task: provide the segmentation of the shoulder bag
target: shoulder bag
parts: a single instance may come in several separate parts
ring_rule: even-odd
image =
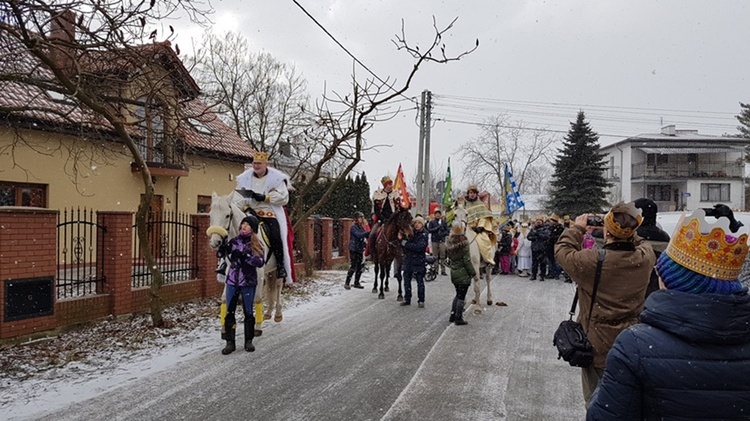
[[[580,367],[584,368],[590,366],[593,362],[593,356],[594,352],[593,347],[587,337],[587,333],[583,328],[581,324],[573,320],[578,300],[578,289],[576,291],[569,315],[569,319],[561,322],[554,335],[553,344],[558,349],[558,359],[562,359],[574,367]],[[589,326],[601,276],[602,265],[605,255],[605,250],[599,250],[598,255],[595,279],[592,296],[592,305],[588,317]]]

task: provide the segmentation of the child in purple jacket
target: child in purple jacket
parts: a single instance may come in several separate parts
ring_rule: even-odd
[[[255,216],[247,216],[241,221],[239,234],[218,250],[221,257],[229,256],[230,266],[226,280],[227,314],[224,321],[226,336],[226,345],[222,350],[222,354],[226,355],[232,353],[235,349],[236,320],[235,313],[240,293],[243,298],[243,310],[245,318],[244,327],[245,342],[244,349],[248,352],[252,352],[256,349],[253,344],[255,319],[253,313],[253,305],[257,282],[257,268],[264,266],[263,248],[256,234],[259,222]]]

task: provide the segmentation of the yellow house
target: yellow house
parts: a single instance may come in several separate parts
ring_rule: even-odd
[[[146,161],[155,184],[155,194],[151,211],[207,212],[212,192],[227,194],[235,188],[235,176],[241,173],[252,155],[252,149],[199,99],[200,89],[167,41],[136,47],[133,55],[108,59],[104,53],[81,58],[80,64],[109,82],[104,89],[111,89],[111,94],[129,101],[118,102],[122,115],[132,123],[132,137],[137,140],[139,150]],[[58,93],[37,86],[15,82],[0,82],[0,206],[27,206],[57,209],[83,207],[99,210],[136,211],[144,187],[139,168],[133,164],[132,155],[123,142],[105,125],[97,125],[94,114],[77,106],[72,100]],[[5,34],[0,43],[0,75],[15,70],[52,74],[18,43]],[[34,110],[51,110],[55,112],[40,112]]]

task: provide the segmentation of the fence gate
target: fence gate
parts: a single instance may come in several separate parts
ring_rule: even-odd
[[[105,281],[104,272],[104,259],[101,259],[105,243],[106,227],[97,224],[96,212],[79,208],[74,211],[65,209],[58,215],[57,234],[58,265],[56,286],[57,298],[69,298],[97,294],[101,291]]]
[[[193,244],[198,235],[198,227],[191,224],[189,215],[183,212],[163,211],[149,216],[146,222],[148,239],[151,251],[162,274],[165,284],[173,283],[196,278],[198,266],[197,249]],[[133,257],[132,288],[146,287],[151,285],[151,273],[140,250],[139,242],[143,240],[138,237],[137,228],[134,222],[133,229],[133,242],[134,246]]]
[[[323,253],[323,234],[322,230],[323,224],[321,219],[316,217],[313,221],[313,237],[314,259],[314,265],[316,270],[322,269],[324,265]]]

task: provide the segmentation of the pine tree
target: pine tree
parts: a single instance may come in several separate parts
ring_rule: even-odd
[[[746,138],[750,138],[750,103],[746,104],[740,102],[741,109],[741,113],[739,115],[735,116],[740,124],[737,128],[740,133],[740,136]]]
[[[599,153],[598,134],[593,131],[585,120],[584,112],[580,110],[575,123],[571,123],[570,129],[564,140],[563,148],[554,165],[555,169],[551,186],[552,193],[547,204],[547,208],[558,214],[581,215],[579,214],[601,212],[603,207],[608,205],[605,191],[609,186],[603,175],[606,164],[603,159],[603,155]]]

